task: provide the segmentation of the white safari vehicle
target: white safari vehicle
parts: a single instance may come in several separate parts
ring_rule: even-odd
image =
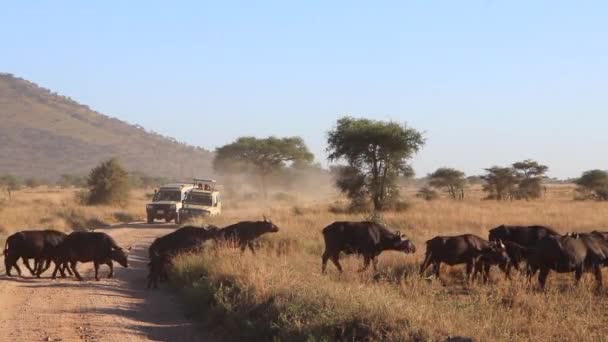
[[[221,200],[220,193],[216,188],[216,181],[207,179],[194,179],[194,187],[186,196],[179,214],[179,219],[181,223],[193,218],[207,216],[216,216],[221,214],[222,205]]]
[[[152,202],[146,205],[147,219],[147,223],[151,224],[156,219],[163,219],[167,222],[174,220],[178,225],[180,221],[179,212],[182,207],[182,203],[186,196],[194,187],[194,185],[185,183],[174,183],[163,185],[157,190],[155,192]]]

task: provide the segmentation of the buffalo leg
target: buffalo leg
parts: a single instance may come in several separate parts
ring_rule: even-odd
[[[327,261],[329,260],[330,256],[330,255],[327,250],[323,252],[322,259],[322,274],[325,274],[326,272]]]
[[[601,269],[600,267],[596,265],[593,269],[595,278],[596,280],[596,289],[597,291],[601,290],[602,286],[602,276]]]
[[[370,261],[371,260],[369,256],[364,256],[364,261],[363,266],[360,270],[359,268],[359,272],[364,272],[369,267]]]
[[[578,286],[583,273],[583,270],[582,265],[581,267],[577,267],[575,270],[575,285]]]
[[[109,278],[113,278],[114,274],[113,262],[110,260],[107,264],[110,270],[110,271],[107,277]]]
[[[419,273],[421,277],[423,275],[425,270],[427,269],[430,264],[431,258],[431,253],[426,252],[425,260],[424,260],[420,268],[420,269]]]
[[[36,274],[35,270],[31,268],[29,263],[29,259],[22,257],[22,260],[27,269],[29,270],[32,276],[36,276]]]
[[[378,261],[377,257],[372,257],[372,266],[374,271],[377,272]]]
[[[542,290],[543,289],[545,288],[546,280],[548,276],[549,272],[549,270],[547,267],[543,267],[540,269],[539,278],[539,284]]]
[[[54,279],[56,279],[56,275],[58,270],[60,270],[61,264],[59,262],[55,261],[55,267],[52,274],[51,278]],[[62,270],[61,272],[63,277],[65,276]]]
[[[435,276],[438,280],[440,276],[440,270],[441,262],[439,261],[437,261],[433,263],[433,265]]]
[[[247,242],[247,245],[251,251],[253,255],[254,254],[255,255],[256,254],[253,244],[253,242],[249,242],[248,244]]]
[[[100,266],[98,262],[94,261],[95,280],[98,281],[100,280],[98,274],[99,270],[99,266]]]
[[[466,274],[465,279],[467,283],[469,282],[472,274],[472,272],[475,268],[475,264],[473,261],[466,263]]]
[[[70,262],[70,267],[72,271],[76,277],[78,281],[82,281],[83,280],[79,273],[78,272],[76,268],[77,263],[75,260],[74,262]]]
[[[343,271],[341,264],[339,262],[339,255],[332,255],[331,258],[332,263],[336,266],[340,273],[344,272]]]

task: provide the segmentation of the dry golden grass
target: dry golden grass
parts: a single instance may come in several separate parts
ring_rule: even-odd
[[[131,218],[135,220],[142,220],[145,215],[145,192],[141,190],[133,191],[128,205],[124,208],[108,206],[87,206],[80,204],[77,198],[80,190],[74,189],[42,188],[16,191],[10,200],[5,194],[0,195],[0,235],[22,230],[39,229],[55,229],[65,231],[69,231],[73,229],[94,228],[107,224],[119,223],[126,218]]]
[[[486,237],[488,229],[501,224],[549,224],[562,232],[608,228],[608,203],[572,201],[572,186],[550,187],[547,198],[539,201],[499,203],[491,201],[480,201],[478,195],[460,203],[443,199],[430,202],[414,201],[410,210],[400,213],[387,213],[384,218],[390,226],[407,234],[417,245],[418,251],[414,256],[390,252],[380,255],[379,274],[355,272],[362,261],[354,257],[343,258],[345,273],[340,276],[332,265],[328,265],[328,275],[320,275],[320,256],[323,249],[321,229],[335,220],[361,220],[363,215],[337,215],[329,213],[325,203],[299,204],[295,211],[292,205],[274,203],[262,208],[242,204],[210,222],[219,226],[241,220],[259,219],[265,213],[281,228],[281,232],[264,237],[262,247],[255,257],[232,250],[183,256],[177,263],[178,286],[185,286],[193,312],[199,312],[202,321],[244,339],[267,339],[271,336],[282,340],[303,339],[312,336],[316,339],[425,340],[440,340],[450,336],[469,336],[481,341],[553,340],[597,341],[606,339],[608,319],[608,291],[594,294],[592,277],[587,274],[579,287],[573,287],[573,275],[550,275],[546,293],[536,290],[536,279],[530,287],[521,276],[509,282],[495,269],[489,285],[463,283],[463,267],[442,267],[442,280],[431,282],[418,278],[417,271],[424,253],[424,241],[434,236],[471,233]]]
[[[586,275],[578,288],[573,287],[573,276],[550,274],[547,292],[536,291],[536,279],[531,287],[520,276],[509,282],[495,269],[490,284],[463,284],[463,266],[443,267],[441,280],[431,282],[418,278],[417,271],[424,254],[424,242],[432,236],[471,233],[486,237],[488,229],[501,224],[548,224],[563,232],[608,228],[608,203],[573,201],[573,186],[551,186],[546,199],[503,203],[480,200],[482,194],[478,188],[471,189],[466,201],[456,202],[445,199],[428,202],[413,199],[414,188],[405,192],[412,204],[409,210],[397,213],[386,213],[384,217],[389,226],[407,234],[419,248],[415,256],[389,252],[380,255],[379,274],[356,272],[362,261],[355,257],[342,258],[346,273],[340,275],[330,263],[327,275],[320,275],[320,256],[324,247],[320,230],[335,220],[363,220],[365,215],[332,214],[327,209],[337,198],[312,200],[294,196],[296,202],[274,201],[261,206],[253,201],[236,203],[227,198],[225,214],[206,222],[222,226],[243,220],[256,220],[267,214],[282,230],[264,237],[256,257],[230,249],[183,256],[176,263],[176,285],[182,288],[192,311],[206,325],[242,339],[302,340],[310,337],[314,340],[333,340],[339,338],[354,340],[441,340],[449,336],[469,336],[481,341],[569,340],[584,341],[606,340],[608,320],[608,288],[600,294],[594,293],[592,276]],[[0,211],[0,222],[5,234],[16,230],[41,227],[70,230],[74,221],[118,223],[122,217],[144,219],[146,198],[144,191],[135,191],[128,207],[82,206],[76,202],[76,190],[41,189],[18,191],[11,202],[5,202]]]

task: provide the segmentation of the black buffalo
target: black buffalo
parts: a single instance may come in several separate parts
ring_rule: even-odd
[[[54,230],[32,230],[18,232],[8,237],[5,244],[4,254],[5,258],[5,267],[7,275],[11,277],[11,269],[14,267],[21,276],[21,270],[17,264],[18,259],[22,259],[24,264],[31,274],[38,277],[49,267],[51,259],[58,245],[64,240],[67,235],[61,232]],[[34,268],[32,269],[29,264],[29,259],[34,259]],[[62,275],[64,270],[61,270]]]
[[[363,255],[364,261],[363,270],[367,269],[371,261],[375,271],[377,268],[377,256],[386,250],[390,250],[401,251],[407,253],[414,253],[416,249],[414,245],[410,240],[404,239],[399,232],[391,232],[380,224],[372,222],[334,222],[323,229],[322,233],[325,241],[325,250],[322,257],[322,273],[325,273],[326,269],[327,261],[331,260],[340,272],[343,271],[339,261],[339,255],[341,251],[347,254],[358,254]]]
[[[475,270],[475,274],[482,271],[482,265],[488,265],[506,263],[509,259],[504,245],[497,242],[491,242],[472,234],[467,234],[456,236],[438,236],[426,242],[426,253],[425,258],[420,268],[420,273],[422,276],[429,265],[433,264],[435,276],[439,278],[441,262],[449,265],[466,264],[466,280],[468,281]],[[484,280],[487,280],[487,274],[484,272]]]
[[[595,235],[599,236],[608,241],[608,231],[601,231],[595,230],[590,233]]]
[[[529,264],[533,274],[536,270],[540,270],[539,277],[539,283],[541,288],[545,287],[547,277],[551,270],[560,273],[567,273],[574,272],[577,285],[584,271],[593,271],[595,276],[598,289],[602,287],[602,282],[601,267],[608,263],[608,242],[602,237],[596,234],[590,233],[575,233],[564,236],[548,236],[539,241],[529,259]]]
[[[219,232],[218,228],[214,226],[200,227],[186,226],[159,238],[155,239],[149,248],[149,261],[148,288],[152,287],[157,287],[159,282],[168,279],[168,271],[172,265],[171,259],[176,255],[183,253],[197,250],[205,241],[215,238]]]
[[[214,226],[201,227],[185,226],[159,238],[155,239],[149,248],[149,256],[155,255],[163,255],[167,254],[174,255],[195,249],[203,242],[216,237],[220,230]]]
[[[489,230],[489,241],[510,241],[518,244],[524,247],[530,248],[534,248],[537,242],[547,236],[561,236],[558,232],[548,227],[535,225],[531,226],[514,226],[502,225]]]
[[[254,255],[255,251],[253,245],[253,241],[262,235],[268,233],[274,233],[279,231],[278,227],[268,219],[264,218],[264,221],[245,221],[234,224],[221,229],[216,236],[216,240],[220,241],[239,248],[244,252],[248,247]]]
[[[65,238],[57,248],[54,256],[55,262],[55,269],[52,276],[54,280],[58,270],[62,264],[69,263],[70,268],[76,276],[79,281],[83,280],[76,268],[77,262],[93,262],[95,271],[95,279],[99,281],[98,271],[101,264],[109,265],[110,271],[107,278],[113,278],[113,261],[117,262],[124,267],[128,267],[128,260],[126,252],[120,247],[116,243],[112,237],[105,233],[101,232],[73,232]]]

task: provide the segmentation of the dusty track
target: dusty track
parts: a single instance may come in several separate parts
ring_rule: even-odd
[[[209,336],[198,330],[185,318],[179,305],[172,295],[162,290],[146,291],[146,275],[147,249],[153,239],[172,231],[171,225],[138,225],[134,224],[106,230],[122,247],[133,246],[129,256],[130,268],[126,269],[115,264],[115,279],[102,278],[98,283],[93,278],[92,264],[79,264],[78,269],[86,281],[78,282],[74,278],[50,280],[50,270],[44,274],[42,279],[33,279],[23,266],[23,278],[5,276],[3,261],[0,269],[0,341],[203,341],[212,340]],[[104,278],[109,270],[103,265],[100,273]]]

